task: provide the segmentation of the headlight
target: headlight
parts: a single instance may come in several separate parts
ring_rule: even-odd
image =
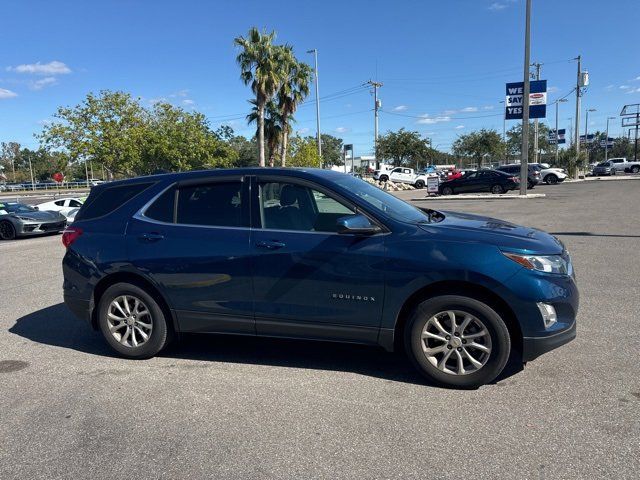
[[[567,260],[561,255],[523,255],[503,252],[504,255],[512,260],[528,269],[535,270],[547,273],[560,274],[566,275],[569,271],[569,265]]]
[[[18,215],[14,217],[16,218],[23,221],[32,221],[32,219],[26,217],[20,216],[19,217]]]

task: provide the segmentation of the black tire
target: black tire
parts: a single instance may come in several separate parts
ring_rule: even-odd
[[[632,172],[630,173],[636,173],[640,172],[640,166],[636,166],[638,165],[631,167],[630,171]]]
[[[501,185],[497,184],[492,186],[490,191],[491,191],[492,194],[502,194],[506,191],[504,189]]]
[[[423,180],[417,180],[415,184],[415,188],[420,189],[424,188],[425,184]]]
[[[154,356],[170,343],[171,331],[167,323],[167,319],[163,311],[154,298],[141,288],[135,285],[127,283],[117,283],[108,288],[103,294],[98,305],[98,325],[105,339],[111,348],[115,350],[121,356],[132,359],[146,359]],[[109,331],[107,314],[113,300],[124,295],[135,297],[142,301],[149,310],[153,327],[147,341],[139,346],[127,346],[119,343]]]
[[[554,185],[558,183],[558,177],[554,174],[549,174],[545,176],[544,181],[546,184],[550,185]]]
[[[387,182],[389,179],[390,178],[386,175],[382,175],[379,177],[379,181],[383,182]]]
[[[432,382],[441,386],[459,388],[476,388],[492,381],[501,373],[508,361],[511,349],[511,341],[508,329],[501,317],[488,305],[473,298],[454,295],[446,295],[431,298],[418,305],[406,325],[404,336],[405,349],[410,359],[419,372]],[[471,314],[481,321],[488,332],[491,340],[491,349],[488,358],[482,367],[471,373],[458,375],[440,370],[430,362],[422,349],[423,343],[421,337],[423,329],[430,318],[441,312],[451,310]]]
[[[441,194],[444,195],[453,195],[454,193],[453,188],[448,186],[446,186],[441,189]]]
[[[610,171],[610,175],[613,176],[615,176],[616,175],[616,171],[613,167]]]
[[[5,220],[5,221],[0,222],[0,239],[5,240],[12,240],[16,238],[16,232],[15,228],[11,222]]]

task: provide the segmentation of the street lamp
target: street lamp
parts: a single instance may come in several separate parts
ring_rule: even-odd
[[[588,135],[588,124],[589,112],[595,112],[596,110],[595,108],[585,109],[586,114],[585,117],[585,149],[587,157],[587,166],[589,162],[589,156]]]
[[[617,118],[615,117],[607,117],[606,124],[606,130],[605,149],[605,163],[608,159],[608,143],[609,133],[609,120],[614,120]]]
[[[558,149],[559,140],[558,127],[558,107],[559,103],[563,103],[568,101],[569,100],[563,98],[561,99],[556,100],[555,105],[556,109],[555,116],[555,158],[556,166],[558,163],[559,152]]]
[[[314,55],[314,67],[315,85],[316,105],[317,127],[317,144],[318,156],[322,159],[321,141],[320,124],[320,109],[319,96],[318,73],[318,53],[316,48],[309,50],[306,52]]]
[[[504,109],[503,107],[503,142],[506,142],[506,105]],[[503,101],[499,101],[500,104],[505,104],[505,100],[501,100]]]

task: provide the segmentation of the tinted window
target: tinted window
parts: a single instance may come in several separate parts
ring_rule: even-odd
[[[355,214],[353,210],[324,193],[306,186],[288,183],[274,182],[266,182],[260,184],[261,221],[264,228],[284,230],[327,232],[337,232],[337,219],[341,217]]]
[[[69,201],[69,206],[72,207],[81,207],[82,205],[82,203],[76,200],[73,200],[73,199]]]
[[[145,216],[152,219],[168,223],[173,223],[174,214],[174,210],[175,188],[170,188],[157,198],[153,204],[144,212]]]
[[[53,202],[56,204],[54,205],[60,206],[64,206],[65,200],[60,200]]]
[[[247,226],[243,223],[241,192],[242,185],[240,181],[234,182],[215,183],[179,188],[177,211],[177,223],[184,224],[212,226],[239,227]]]
[[[130,184],[110,187],[103,189],[93,197],[94,193],[92,192],[86,202],[81,208],[76,217],[77,220],[82,219],[88,219],[100,217],[108,214],[112,212],[152,185],[151,183],[144,183],[140,184]]]

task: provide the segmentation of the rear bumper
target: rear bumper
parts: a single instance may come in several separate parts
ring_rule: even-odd
[[[64,294],[64,303],[75,316],[91,325],[91,317],[93,306],[91,301],[82,299]]]
[[[523,362],[531,361],[543,354],[559,347],[575,339],[576,335],[576,324],[575,320],[570,327],[564,330],[545,337],[523,337]]]

